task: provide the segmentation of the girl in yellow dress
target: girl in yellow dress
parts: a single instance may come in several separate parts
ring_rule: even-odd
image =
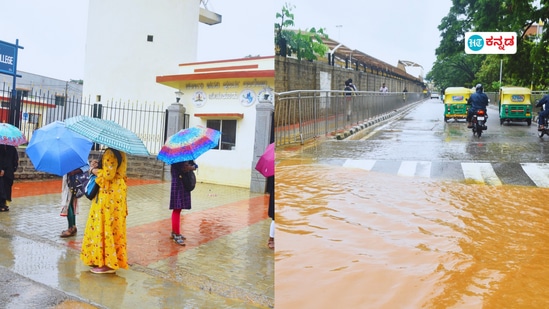
[[[82,262],[91,267],[90,271],[97,274],[113,273],[120,268],[128,269],[127,256],[126,221],[127,213],[127,196],[126,173],[127,163],[126,154],[117,150],[108,147],[101,158],[101,166],[97,167],[97,162],[92,162],[90,172],[97,176],[96,182],[100,187],[98,194],[92,201],[82,243],[81,258]]]

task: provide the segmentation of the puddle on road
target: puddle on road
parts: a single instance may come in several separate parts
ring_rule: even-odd
[[[285,160],[277,166],[276,211],[277,232],[275,291],[275,308],[540,308],[549,306],[549,222],[549,208],[546,203],[549,190],[531,187],[491,186],[434,181],[375,173],[362,170],[309,164],[295,160]]]

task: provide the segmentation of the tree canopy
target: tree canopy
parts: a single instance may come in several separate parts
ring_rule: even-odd
[[[549,17],[549,0],[452,0],[452,6],[448,14],[441,21],[439,28],[442,39],[435,53],[437,57],[432,69],[428,74],[426,78],[442,89],[453,86],[461,86],[470,87],[478,83],[482,83],[487,91],[496,91],[500,86],[500,68],[501,70],[501,84],[528,87],[532,86],[534,90],[546,90],[549,85],[548,48],[549,36],[545,30],[541,35],[527,33],[528,29],[535,24],[544,25]],[[477,32],[515,32],[517,36],[517,54],[490,55],[470,54],[465,54],[465,33],[470,31]]]

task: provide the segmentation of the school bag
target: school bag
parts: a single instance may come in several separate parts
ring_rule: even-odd
[[[69,174],[67,178],[67,183],[69,188],[76,198],[79,198],[85,195],[86,187],[89,181],[89,173],[85,173],[81,171],[78,173]]]
[[[181,173],[181,177],[185,190],[189,192],[193,191],[196,185],[196,177],[193,170],[190,171]]]

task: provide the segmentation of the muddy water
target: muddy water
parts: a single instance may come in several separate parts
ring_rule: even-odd
[[[549,190],[534,187],[490,186],[409,178],[333,166],[316,165],[309,162],[286,160],[277,165],[276,218],[277,225],[276,242],[275,308],[549,308]]]

